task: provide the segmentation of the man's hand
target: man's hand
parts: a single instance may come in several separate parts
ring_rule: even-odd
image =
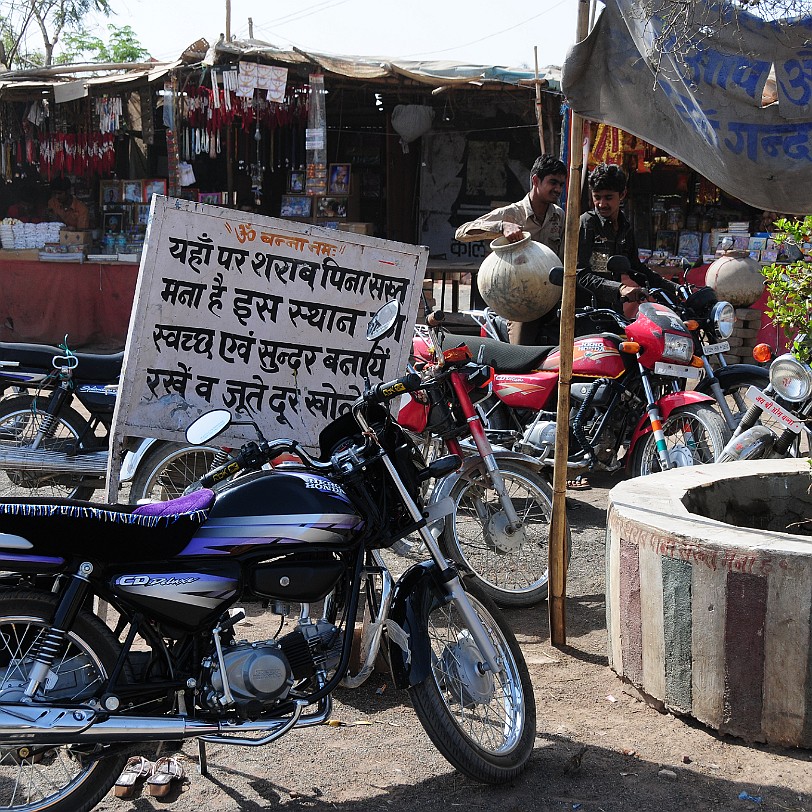
[[[524,232],[520,226],[511,222],[503,222],[502,231],[503,236],[511,243],[516,242],[523,238]]]
[[[623,285],[620,290],[621,294],[621,302],[638,303],[648,300],[649,294],[647,290],[643,288]]]

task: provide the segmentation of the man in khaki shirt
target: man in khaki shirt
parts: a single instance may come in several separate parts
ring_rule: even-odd
[[[52,196],[48,202],[47,207],[48,214],[53,220],[63,222],[68,228],[84,230],[89,228],[90,220],[88,207],[72,195],[72,185],[69,179],[62,177],[53,179],[51,186]]]
[[[563,241],[564,211],[557,203],[566,182],[566,165],[551,155],[542,155],[535,161],[531,171],[531,189],[523,199],[510,205],[496,209],[481,218],[464,224],[457,229],[455,237],[459,242],[468,242],[486,239],[492,240],[502,236],[512,243],[522,238],[522,231],[528,232],[533,240],[542,243],[550,248],[563,260]],[[510,322],[509,327],[511,344],[541,344],[558,343],[558,325],[557,308],[553,308],[551,312],[531,322]]]

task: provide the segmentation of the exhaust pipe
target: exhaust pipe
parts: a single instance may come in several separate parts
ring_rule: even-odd
[[[291,718],[238,723],[226,721],[211,722],[178,716],[155,717],[115,716],[100,720],[98,712],[88,707],[72,708],[29,705],[5,705],[0,708],[0,747],[24,745],[37,746],[73,743],[98,743],[103,744],[176,740],[200,737],[227,737],[207,740],[238,744],[259,743],[255,740],[235,738],[234,734],[259,733],[272,734],[261,741],[270,741],[295,726],[308,726],[324,723],[331,713],[332,702],[321,702],[318,711],[305,717],[300,715],[305,703],[298,704]]]
[[[47,474],[69,473],[67,474],[106,476],[109,455],[107,451],[81,452],[75,455],[70,455],[63,452],[27,449],[23,447],[10,449],[5,447],[0,450],[0,470],[32,471]]]

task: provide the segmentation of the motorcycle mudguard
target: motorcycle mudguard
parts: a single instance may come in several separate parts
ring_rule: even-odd
[[[459,480],[468,476],[471,472],[484,465],[482,458],[478,455],[464,456],[462,466],[455,472],[439,480],[435,485],[428,501],[429,506],[450,496],[452,490]],[[538,459],[528,455],[504,449],[494,449],[493,454],[498,466],[499,460],[512,460],[526,465],[534,471],[538,472],[541,468]],[[431,529],[437,537],[444,527],[444,519],[439,519]]]
[[[439,572],[437,565],[431,560],[413,565],[399,578],[394,587],[387,623],[386,641],[394,684],[398,689],[405,689],[418,684],[431,674],[431,650],[428,632],[428,618],[431,611],[445,602],[446,598],[438,584]]]
[[[776,440],[774,433],[768,428],[762,425],[756,425],[730,440],[722,451],[717,462],[728,462],[746,460],[764,459],[769,457]]]
[[[152,438],[145,438],[140,440],[136,448],[131,451],[126,451],[122,464],[119,480],[125,482],[132,480],[141,462],[146,454],[159,440]]]
[[[769,369],[752,364],[733,364],[725,367],[717,368],[714,373],[723,390],[737,380],[742,379],[748,380],[761,379],[762,383],[761,388],[765,388],[769,383]],[[695,390],[704,394],[710,394],[710,378],[704,377],[696,386]]]
[[[684,406],[700,403],[706,403],[715,404],[715,400],[709,396],[694,390],[686,390],[667,394],[657,402],[661,420],[667,419],[673,411]],[[647,412],[641,418],[636,427],[629,446],[627,460],[631,460],[633,451],[641,437],[645,436],[653,430]]]

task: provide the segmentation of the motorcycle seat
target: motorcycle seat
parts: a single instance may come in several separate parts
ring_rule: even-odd
[[[464,342],[471,352],[473,359],[479,359],[480,348],[482,348],[481,362],[492,367],[499,373],[521,373],[528,372],[538,369],[545,358],[553,351],[557,349],[557,345],[547,346],[533,346],[515,345],[488,338],[476,337],[465,337]]]
[[[215,496],[212,490],[201,489],[186,496],[164,502],[139,506],[97,503],[63,499],[0,500],[0,567],[9,568],[12,560],[15,569],[24,570],[28,559],[39,569],[49,566],[60,568],[66,561],[79,559],[106,564],[165,560],[179,554],[207,518]]]
[[[101,383],[114,383],[120,375],[123,362],[124,351],[111,354],[105,354],[74,352],[78,362],[74,373],[77,380],[84,382]],[[0,342],[0,360],[16,362],[23,368],[35,368],[47,371],[53,369],[52,359],[56,356],[63,356],[65,351],[53,345],[22,343]]]

